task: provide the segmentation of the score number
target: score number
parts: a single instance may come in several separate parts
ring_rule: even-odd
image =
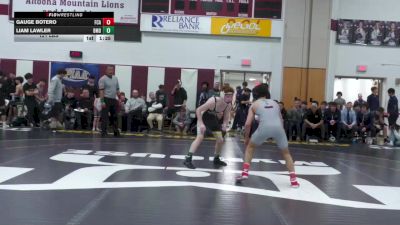
[[[114,23],[114,18],[103,18],[103,22],[102,20],[103,24],[103,26],[114,26],[115,22]]]

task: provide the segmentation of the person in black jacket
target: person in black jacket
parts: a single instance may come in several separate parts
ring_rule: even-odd
[[[65,92],[67,92],[67,95],[63,97],[61,101],[63,105],[64,109],[64,120],[65,128],[68,129],[73,129],[75,124],[75,121],[76,117],[74,109],[78,108],[77,107],[77,100],[75,97],[74,91],[71,89],[69,89]]]
[[[325,127],[327,128],[328,136],[333,136],[338,140],[340,136],[340,126],[339,126],[341,119],[341,113],[336,102],[330,102],[329,105],[329,109],[325,111],[324,115],[324,119]]]
[[[92,119],[93,115],[93,104],[94,100],[90,97],[90,90],[88,89],[83,89],[82,92],[81,97],[77,103],[77,110],[75,113],[77,121],[77,125],[78,129],[82,129],[83,125],[82,121],[82,117],[85,117],[87,122],[87,129],[90,130],[91,128]]]
[[[389,115],[388,118],[389,126],[391,129],[395,125],[397,120],[399,116],[398,101],[397,97],[395,95],[395,91],[393,88],[389,88],[391,89],[388,89],[389,100],[388,102],[387,111]]]
[[[378,88],[376,87],[372,87],[371,90],[372,94],[367,97],[367,103],[369,108],[371,112],[372,113],[376,111],[380,106],[380,102],[378,94]]]
[[[372,116],[370,112],[369,113],[367,104],[362,104],[361,106],[361,110],[357,115],[357,120],[358,132],[362,137],[371,136],[367,134],[370,133],[373,125]]]

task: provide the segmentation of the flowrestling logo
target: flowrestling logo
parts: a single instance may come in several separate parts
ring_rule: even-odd
[[[1,184],[7,181],[35,170],[34,168],[9,167],[0,167],[0,185],[0,190],[29,191],[42,191],[92,189],[133,188],[176,187],[194,187],[262,196],[279,198],[353,208],[374,209],[400,210],[400,187],[363,185],[349,185],[349,188],[355,188],[377,200],[368,202],[341,199],[330,197],[310,181],[302,178],[298,179],[301,184],[299,189],[291,189],[288,183],[289,178],[286,171],[251,171],[252,179],[268,179],[277,187],[278,191],[244,186],[237,186],[229,182],[229,179],[224,179],[219,183],[215,183],[215,179],[211,179],[207,182],[194,180],[195,178],[202,179],[214,175],[223,174],[227,177],[232,177],[232,181],[242,171],[236,170],[224,170],[199,168],[193,171],[182,167],[174,167],[138,165],[105,162],[104,157],[127,157],[162,160],[168,157],[163,154],[137,153],[98,151],[72,149],[51,157],[50,160],[60,162],[86,166],[75,170],[52,183],[12,184]],[[132,181],[114,182],[107,180],[117,172],[140,170],[142,174],[148,171],[159,172],[161,179],[167,173],[175,172],[176,180],[168,175],[168,180],[150,181]],[[297,175],[302,176],[336,176],[342,173],[322,162],[311,162],[295,161]],[[269,159],[253,159],[253,163],[284,164],[284,161],[276,161]],[[168,160],[183,160],[185,155],[171,155]],[[225,159],[232,163],[241,163],[243,159],[237,158]],[[197,156],[192,160],[212,160],[212,157],[208,158]],[[180,176],[191,177],[191,181],[181,181]]]
[[[178,33],[187,33],[206,34],[210,34],[211,18],[207,17],[193,16],[169,15],[161,15],[141,14],[141,31],[163,32]]]

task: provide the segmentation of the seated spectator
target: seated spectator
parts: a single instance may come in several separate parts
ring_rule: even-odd
[[[342,110],[341,115],[341,128],[344,132],[344,134],[351,138],[355,136],[358,129],[357,126],[357,120],[355,111],[352,108],[352,102],[348,102],[346,105],[346,107]],[[348,134],[349,130],[350,132],[350,137]]]
[[[125,105],[127,102],[128,101],[124,92],[120,92],[120,93],[117,97],[118,102],[117,109],[117,117],[118,129],[123,130],[127,129],[126,128],[127,122],[126,124],[127,118],[125,111]]]
[[[368,107],[366,103],[361,105],[361,109],[359,113],[358,111],[357,118],[358,133],[363,137],[364,137],[371,136],[367,134],[371,132],[372,125],[373,126],[371,113],[368,111]]]
[[[150,107],[148,109],[149,114],[147,118],[147,120],[150,130],[153,130],[154,128],[153,121],[157,120],[158,130],[160,132],[162,131],[163,119],[163,110],[166,105],[165,104],[165,100],[163,95],[160,95],[158,99],[154,100],[149,103]]]
[[[338,108],[337,103],[333,102],[330,102],[329,105],[329,109],[325,111],[324,122],[325,123],[328,135],[328,137],[331,137],[332,136],[336,138],[336,140],[339,140],[340,134],[341,113]]]
[[[336,96],[338,97],[333,101],[337,103],[339,110],[342,110],[344,106],[346,103],[345,99],[342,98],[342,94],[343,96],[342,92],[337,92]]]
[[[322,101],[320,106],[320,110],[322,115],[322,120],[324,121],[325,112],[329,109],[328,104],[326,101]],[[327,133],[326,135],[327,130],[324,122],[321,126],[321,134],[323,140],[324,138],[324,141],[327,135]]]
[[[92,125],[93,111],[93,99],[90,98],[90,93],[88,89],[83,89],[81,96],[81,97],[78,101],[77,105],[77,109],[75,112],[75,114],[77,122],[77,128],[81,130],[84,126],[83,125],[82,117],[86,119],[87,124],[86,129],[90,130]]]
[[[295,129],[296,133],[297,141],[300,141],[301,137],[301,129],[302,117],[302,113],[300,105],[301,105],[301,101],[297,99],[294,102],[294,107],[287,112],[288,127],[288,131],[289,141],[292,141],[293,135],[293,129]]]
[[[306,101],[302,101],[301,104],[301,115],[302,119],[301,123],[302,133],[302,139],[303,141],[305,136],[304,123],[304,119],[306,115],[307,114],[309,109]]]
[[[64,109],[64,123],[65,129],[74,129],[75,122],[76,116],[75,118],[75,113],[74,109],[78,108],[77,107],[77,100],[75,97],[74,91],[71,89],[67,89],[67,93],[66,96],[63,97],[61,102],[62,102]]]
[[[324,113],[328,110],[329,110],[329,106],[327,102],[326,101],[322,101],[320,107],[321,112],[323,115],[324,117]]]
[[[128,100],[126,104],[125,105],[125,112],[127,115],[127,131],[129,132],[131,131],[132,119],[134,119],[137,121],[141,121],[143,118],[147,110],[146,103],[143,99],[139,97],[139,93],[136,89],[132,91],[132,98]]]
[[[305,135],[307,141],[310,137],[314,137],[320,139],[321,139],[321,127],[323,123],[322,116],[320,109],[318,109],[318,102],[313,101],[311,105],[311,110],[310,108],[305,116],[303,128],[303,132]]]
[[[187,134],[187,132],[191,123],[190,112],[186,107],[187,106],[183,106],[177,114],[173,121],[174,126],[175,124],[176,131],[180,133],[181,134]]]
[[[387,138],[387,125],[384,120],[384,109],[383,107],[379,107],[373,114],[372,116],[373,120],[373,125],[371,129],[371,136],[374,137],[376,137],[382,130],[384,138]]]

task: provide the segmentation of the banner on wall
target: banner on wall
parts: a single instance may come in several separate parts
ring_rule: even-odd
[[[96,80],[96,82],[99,78],[99,65],[93,64],[68,63],[58,62],[52,62],[51,65],[51,78],[55,76],[56,76],[58,70],[60,69],[64,69],[67,71],[67,75],[64,77],[63,81],[64,85],[69,87],[78,88],[82,87],[86,83],[89,76],[95,76]]]
[[[244,36],[265,37],[271,37],[272,27],[272,20],[258,19],[232,18],[213,17],[211,21],[212,21],[211,26],[211,33],[214,35]]]
[[[114,18],[116,23],[122,23],[137,24],[139,16],[139,0],[92,0],[88,1],[82,0],[10,0],[10,4],[12,8],[12,15],[14,15],[14,12],[19,12],[52,11],[56,11],[60,12],[75,11],[80,12],[84,11],[103,12],[114,12]]]
[[[339,19],[337,25],[337,43],[342,44],[353,44],[360,45],[379,46],[383,46],[396,47],[400,46],[400,22],[386,21],[357,20]]]
[[[211,21],[210,17],[191,16],[169,15],[161,15],[145,14],[141,14],[141,23],[140,30],[143,31],[161,32],[176,33],[201,34],[210,34]]]

